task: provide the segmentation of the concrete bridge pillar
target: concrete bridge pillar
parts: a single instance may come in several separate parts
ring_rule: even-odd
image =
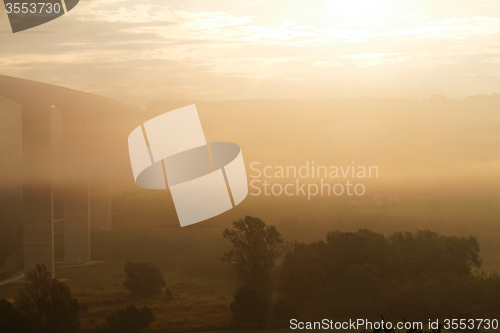
[[[36,264],[43,263],[49,271],[54,276],[53,204],[53,181],[57,152],[57,139],[61,130],[61,122],[62,112],[51,106],[28,106],[24,105],[22,111],[22,138],[23,166],[22,170],[23,176],[23,216],[24,238],[24,271],[32,270]]]
[[[90,236],[89,191],[88,140],[88,117],[87,113],[81,112],[71,112],[65,111],[63,116],[64,152],[65,168],[64,175],[64,228],[65,262],[86,262],[90,261]]]
[[[110,114],[105,111],[99,112],[89,112],[89,131],[88,135],[89,163],[90,172],[89,175],[89,198],[90,220],[90,227],[91,231],[104,230],[108,230],[112,228],[111,207],[111,164],[110,129]]]
[[[0,134],[2,138],[0,140],[0,242],[0,248],[9,249],[19,248],[22,244],[22,147],[22,109],[21,105],[0,96]]]

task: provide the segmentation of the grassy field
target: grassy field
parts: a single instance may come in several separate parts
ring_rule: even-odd
[[[81,326],[89,329],[104,321],[105,317],[117,309],[131,305],[141,306],[146,305],[151,306],[155,314],[156,319],[152,327],[154,329],[184,330],[215,329],[230,323],[229,303],[232,295],[233,286],[229,282],[183,276],[174,272],[164,271],[164,277],[167,282],[167,286],[175,296],[175,300],[171,302],[163,302],[160,296],[148,298],[143,298],[133,295],[122,286],[126,276],[123,270],[124,263],[102,263],[94,266],[66,268],[60,268],[56,273],[63,278],[68,278],[67,284],[71,287],[81,304],[84,311],[84,319]]]
[[[152,328],[159,331],[168,330],[214,330],[227,328],[232,320],[229,305],[235,287],[231,281],[223,281],[206,278],[195,278],[168,271],[162,271],[168,287],[174,294],[176,300],[169,302],[162,301],[161,296],[142,298],[134,295],[127,291],[123,286],[125,275],[123,268],[124,263],[116,262],[105,262],[89,266],[73,267],[56,267],[56,275],[70,287],[74,296],[80,301],[82,320],[82,328],[90,330],[104,321],[105,317],[118,309],[131,305],[141,306],[146,305],[152,307],[156,318]],[[14,299],[17,295],[19,289],[23,287],[23,283],[13,283],[8,285],[0,286],[0,298]]]
[[[155,321],[152,326],[153,332],[190,331],[210,331],[214,333],[230,333],[235,331],[231,329],[231,313],[229,307],[236,285],[231,279],[224,280],[209,278],[194,277],[172,271],[163,270],[164,277],[167,282],[167,286],[175,296],[175,300],[170,302],[163,301],[160,296],[144,298],[131,294],[122,286],[126,275],[123,271],[124,262],[104,262],[89,266],[73,267],[56,267],[56,275],[70,287],[74,296],[80,301],[82,328],[86,331],[90,331],[96,326],[103,322],[106,317],[118,309],[131,305],[141,306],[146,305],[151,307],[155,314]],[[0,286],[0,298],[14,299],[17,295],[19,289],[23,287],[23,282]],[[485,259],[485,265],[488,269],[497,270],[497,259],[500,253],[491,251]],[[265,332],[279,333],[290,330],[286,328],[260,331]],[[253,332],[250,330],[238,330],[238,332]]]
[[[88,266],[73,267],[63,264],[56,265],[56,276],[70,286],[74,296],[80,301],[82,327],[88,332],[104,321],[106,317],[118,309],[131,305],[148,305],[153,309],[156,319],[151,329],[158,332],[179,331],[212,331],[231,332],[231,313],[229,307],[236,288],[234,277],[221,274],[217,277],[209,275],[215,270],[220,272],[220,257],[229,244],[221,236],[226,225],[202,228],[204,224],[194,228],[188,229],[175,227],[169,228],[150,227],[137,230],[124,228],[93,235],[93,257],[104,262]],[[435,202],[428,198],[420,198],[407,201],[403,198],[400,206],[357,206],[346,203],[335,205],[318,204],[311,212],[320,212],[329,218],[320,215],[309,220],[265,219],[267,223],[276,225],[286,239],[309,242],[318,239],[324,239],[326,232],[335,230],[354,231],[363,228],[386,234],[396,231],[414,231],[420,229],[430,229],[445,235],[465,236],[470,235],[476,236],[481,246],[480,256],[484,260],[480,270],[489,273],[500,272],[500,209],[498,197],[481,199],[445,199]],[[167,287],[176,296],[173,302],[164,302],[160,296],[144,298],[133,295],[122,286],[125,276],[123,265],[128,261],[150,261],[162,267]],[[0,272],[0,277],[7,278],[22,268],[22,256],[11,256]],[[14,299],[23,286],[22,282],[0,286],[0,298]],[[279,333],[283,330],[272,330],[273,333]]]

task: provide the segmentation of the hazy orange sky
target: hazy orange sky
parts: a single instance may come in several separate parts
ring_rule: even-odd
[[[54,21],[20,33],[12,34],[3,5],[0,14],[0,73],[13,76],[56,84],[103,95],[128,103],[142,104],[153,99],[200,99],[204,100],[274,98],[336,98],[362,96],[427,98],[434,94],[457,98],[484,93],[500,92],[500,1],[451,0],[447,1],[355,0],[278,0],[256,1],[224,0],[211,1],[201,0],[82,0],[73,11]]]

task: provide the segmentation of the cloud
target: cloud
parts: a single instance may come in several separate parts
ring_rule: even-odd
[[[409,20],[407,24],[402,23],[398,26],[384,25],[371,26],[364,24],[335,24],[324,27],[317,27],[312,24],[300,24],[292,20],[285,20],[277,24],[255,24],[255,17],[249,16],[237,16],[222,11],[204,12],[192,12],[184,10],[175,10],[168,6],[156,4],[139,4],[105,9],[109,4],[119,3],[124,0],[106,2],[99,5],[95,2],[91,5],[86,7],[77,15],[76,19],[83,22],[144,23],[144,26],[136,25],[121,31],[125,33],[155,33],[162,37],[173,36],[184,39],[201,39],[216,42],[248,43],[268,45],[274,45],[278,44],[298,46],[317,45],[338,41],[347,42],[360,42],[375,38],[429,38],[433,37],[461,39],[474,35],[485,35],[500,33],[500,18],[481,16],[466,18],[450,18],[438,20]],[[167,28],[163,25],[151,26],[155,22],[169,23],[174,26]],[[405,16],[421,17],[420,13],[409,12]]]
[[[147,4],[138,0],[88,0],[80,4],[74,11],[32,32],[51,30],[58,33],[40,35],[20,34],[0,34],[0,71],[4,74],[58,84],[142,103],[149,99],[165,97],[219,99],[223,98],[304,97],[331,97],[334,90],[339,98],[357,94],[393,94],[429,97],[425,94],[442,93],[457,97],[469,88],[465,94],[498,91],[498,84],[492,78],[499,73],[500,45],[497,41],[500,30],[500,18],[492,16],[496,11],[488,9],[428,15],[422,10],[409,12],[401,16],[410,19],[372,23],[361,22],[341,23],[335,19],[320,20],[321,13],[308,12],[295,1],[274,1],[249,3],[237,0],[215,2],[189,1],[168,1],[152,0]],[[0,13],[0,24],[6,23],[6,13]]]

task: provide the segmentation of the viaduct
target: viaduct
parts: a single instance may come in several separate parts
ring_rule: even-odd
[[[66,88],[0,75],[0,126],[1,146],[9,152],[0,157],[0,187],[12,194],[18,193],[23,232],[24,260],[24,271],[32,270],[37,263],[45,264],[54,277],[54,222],[64,223],[65,262],[87,262],[91,260],[90,230],[106,230],[112,227],[110,182],[112,170],[111,152],[115,148],[111,131],[119,113],[130,109],[130,107],[115,101],[98,96]]]

